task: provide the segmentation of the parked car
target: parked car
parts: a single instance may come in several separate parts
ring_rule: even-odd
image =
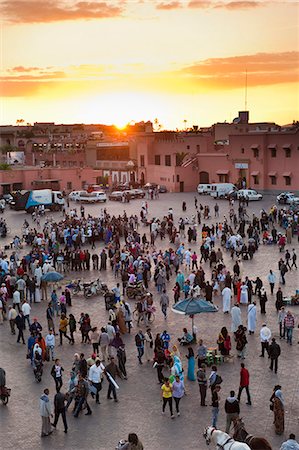
[[[94,192],[85,192],[83,193],[81,192],[78,198],[78,200],[82,202],[89,203],[105,202],[107,201],[107,197],[105,192],[96,191]]]
[[[165,185],[161,185],[158,187],[159,193],[167,193],[168,191],[166,186]]]
[[[5,202],[9,204],[10,203],[13,201],[13,197],[10,193],[8,194],[3,194],[1,198],[5,200]]]
[[[288,192],[283,192],[277,196],[277,202],[280,204],[290,205],[295,204],[299,204],[299,197],[296,197],[294,193]]]
[[[252,189],[242,189],[238,191],[237,192],[237,197],[238,199],[242,197],[246,198],[250,201],[262,200],[263,196],[263,195]]]
[[[145,196],[145,191],[141,189],[131,189],[127,192],[129,192],[132,199],[137,198],[144,198]]]
[[[122,199],[124,192],[122,191],[113,191],[115,192],[111,192],[108,196],[109,200],[116,201],[122,201]]]
[[[72,191],[68,196],[69,200],[74,201],[79,201],[80,194],[84,194],[88,192],[86,191]]]
[[[216,198],[223,199],[227,198],[229,193],[232,191],[236,190],[236,188],[234,184],[230,183],[215,183],[211,185],[210,196]]]

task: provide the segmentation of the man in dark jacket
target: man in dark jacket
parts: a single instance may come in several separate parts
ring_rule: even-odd
[[[66,413],[65,402],[66,398],[64,394],[60,392],[60,388],[58,388],[56,394],[54,398],[54,410],[55,416],[54,423],[52,423],[52,425],[55,429],[60,415],[61,414],[64,426],[64,432],[67,433],[68,427],[66,419]]]
[[[272,338],[272,342],[269,347],[268,353],[271,360],[270,366],[270,370],[273,371],[273,365],[274,367],[274,372],[277,373],[278,363],[278,358],[280,355],[281,351],[280,347],[276,342],[275,338]]]
[[[25,319],[22,312],[21,313],[20,311],[15,320],[15,323],[18,330],[18,334],[17,341],[19,344],[20,340],[21,338],[24,345],[25,343],[24,336],[23,332],[25,328]]]
[[[276,294],[276,301],[275,306],[278,313],[280,310],[284,305],[283,298],[283,294],[281,288],[280,286]]]
[[[226,399],[225,403],[226,421],[226,433],[229,433],[231,422],[235,419],[239,417],[240,410],[239,403],[238,399],[236,398],[235,393],[234,391],[230,391],[230,396]]]

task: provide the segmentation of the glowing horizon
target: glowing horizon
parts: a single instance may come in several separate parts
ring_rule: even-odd
[[[4,22],[2,28],[1,113],[0,124],[15,124],[18,119],[24,119],[25,123],[41,122],[114,124],[121,127],[128,123],[158,119],[164,129],[174,129],[192,125],[207,126],[219,121],[231,121],[245,106],[245,72],[247,71],[247,95],[251,121],[273,121],[284,125],[298,119],[299,101],[299,73],[298,4],[294,2],[223,1],[205,0],[181,1],[103,1],[86,2],[47,0],[0,0]]]

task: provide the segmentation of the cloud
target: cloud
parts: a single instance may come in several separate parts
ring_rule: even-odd
[[[264,2],[260,1],[250,0],[245,0],[225,2],[224,1],[220,2],[211,0],[191,0],[188,5],[189,8],[193,9],[217,9],[238,10],[256,8],[264,5]]]
[[[250,9],[256,8],[262,6],[263,4],[262,2],[252,1],[231,1],[233,2],[225,3],[221,3],[214,6],[216,8],[224,8],[230,10]]]
[[[156,9],[161,10],[173,10],[182,8],[182,4],[181,3],[177,1],[172,1],[174,2],[166,3],[159,3],[156,5]]]
[[[176,70],[170,69],[153,70],[153,68],[142,64],[106,65],[94,65],[90,64],[74,66],[58,67],[30,67],[18,66],[5,70],[0,78],[0,86],[3,96],[10,97],[34,97],[42,94],[49,98],[49,94],[63,95],[67,92],[75,96],[82,92],[99,93],[132,91],[132,85],[137,92],[166,92],[186,94],[186,93],[220,91],[244,88],[245,84],[245,74],[247,70],[247,81],[248,87],[268,86],[298,82],[299,76],[299,68],[297,63],[299,58],[299,51],[279,53],[260,53],[252,55],[235,56],[223,58],[213,58],[200,61]]]
[[[272,53],[260,53],[253,55],[249,55],[221,58],[215,58],[204,60],[183,69],[181,73],[198,85],[206,86],[210,88],[223,89],[231,89],[243,87],[245,82],[245,73],[247,70],[247,78],[248,86],[258,86],[294,82],[298,82],[299,76],[298,62],[299,52]]]
[[[99,2],[95,1],[91,2],[84,1],[80,1],[73,4],[66,4],[61,1],[53,0],[5,0],[0,3],[2,17],[7,21],[11,23],[47,23],[59,21],[79,20],[98,19],[111,18],[120,16],[123,10],[123,6],[117,6],[110,4],[113,2]]]

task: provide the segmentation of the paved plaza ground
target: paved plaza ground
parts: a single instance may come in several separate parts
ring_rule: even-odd
[[[16,338],[9,333],[9,325],[6,321],[0,328],[0,366],[6,369],[8,387],[12,387],[12,394],[7,407],[0,405],[0,440],[2,449],[48,449],[52,448],[112,450],[120,438],[127,437],[129,432],[136,432],[147,450],[202,450],[207,447],[202,435],[204,427],[211,424],[211,407],[201,408],[197,383],[186,380],[187,394],[181,402],[181,416],[172,421],[168,414],[161,416],[160,387],[157,383],[157,375],[151,363],[138,364],[134,336],[125,335],[123,339],[126,345],[128,381],[120,380],[119,404],[106,400],[107,386],[105,381],[100,397],[101,404],[97,406],[91,397],[89,403],[94,413],[90,416],[81,415],[77,420],[68,412],[69,433],[64,435],[62,423],[58,423],[57,430],[49,437],[40,439],[41,421],[39,414],[39,398],[44,388],[49,386],[51,399],[55,393],[55,386],[50,373],[51,363],[45,363],[43,379],[39,385],[35,380],[30,364],[26,358],[26,347],[16,343]],[[299,329],[295,329],[293,347],[287,346],[286,341],[279,341],[282,352],[277,376],[270,371],[268,359],[259,357],[260,351],[259,330],[265,319],[260,314],[258,304],[257,333],[248,337],[248,352],[245,362],[251,376],[250,389],[252,397],[252,406],[247,406],[245,392],[241,400],[241,413],[249,433],[266,437],[272,445],[274,450],[278,450],[291,431],[299,437],[299,376]],[[261,245],[252,261],[244,261],[242,265],[242,277],[248,276],[253,279],[260,275],[267,288],[268,297],[266,321],[275,337],[279,337],[274,295],[270,295],[266,278],[271,267],[278,275],[277,263],[280,257],[278,247]],[[182,194],[164,194],[157,200],[149,201],[149,217],[165,215],[169,207],[173,206],[176,223],[181,214],[181,205],[183,200],[187,201],[187,216],[194,214],[194,193]],[[197,316],[194,321],[199,330],[198,337],[203,338],[206,346],[215,346],[220,329],[224,325],[230,330],[231,320],[229,315],[223,315],[221,308],[218,313]],[[232,352],[235,356],[230,362],[220,365],[219,372],[223,378],[218,427],[225,430],[224,402],[231,389],[238,390],[240,361],[236,356],[234,341]],[[103,297],[94,298],[73,297],[73,307],[68,309],[77,319],[82,311],[90,314],[93,326],[100,326],[107,323],[108,314],[105,310]],[[285,400],[285,435],[280,437],[275,435],[273,425],[273,415],[268,406],[274,384],[281,384]],[[183,326],[190,325],[190,318],[169,312],[166,322],[157,307],[156,319],[152,327],[153,335],[167,329],[174,343],[181,334]],[[75,346],[71,346],[65,342],[63,346],[55,348],[64,368],[64,385],[65,389],[75,352],[83,352],[88,356],[92,353],[91,346],[80,344],[81,336],[77,333]],[[21,235],[21,227],[25,218],[31,217],[22,212],[15,212],[7,210],[4,215],[11,230],[10,239],[15,234]],[[126,205],[108,202],[106,206],[109,213],[121,214],[125,208],[128,215],[140,212],[141,200],[135,200]],[[299,271],[289,271],[286,276],[286,286],[282,289],[285,295],[293,294],[299,287]],[[248,215],[259,214],[262,207],[268,209],[274,202],[274,196],[267,195],[262,202],[252,202],[248,208]],[[36,315],[46,331],[45,309],[46,302],[33,305],[32,317]],[[115,281],[109,269],[105,274],[99,276],[112,287]],[[228,212],[228,203],[220,200],[220,221]],[[86,206],[86,212],[96,215],[102,206]],[[204,204],[210,204],[213,213],[214,200],[205,196],[198,199]],[[175,274],[167,285],[171,302],[173,298],[171,290],[174,286]],[[225,263],[231,270],[233,263],[229,254],[224,252]],[[149,287],[157,303],[159,299],[152,281]],[[299,306],[290,308],[295,315],[297,327],[299,316]],[[187,372],[186,350],[182,349],[183,364]],[[243,323],[247,324],[245,306],[241,306]],[[299,253],[297,236],[290,245]],[[92,272],[84,275],[86,279],[96,279],[96,274]],[[190,246],[199,253],[200,241]],[[74,274],[66,274],[66,281],[77,278]],[[161,242],[161,249],[169,246],[168,239]],[[209,264],[204,265],[208,280],[210,276]],[[216,296],[215,303],[222,307],[222,298]],[[55,221],[62,217],[60,213],[54,213]],[[102,243],[97,245],[97,253],[104,247]],[[149,229],[141,226],[139,231],[143,233]],[[212,224],[215,219],[210,219],[207,223]],[[156,246],[160,247],[159,237]]]

